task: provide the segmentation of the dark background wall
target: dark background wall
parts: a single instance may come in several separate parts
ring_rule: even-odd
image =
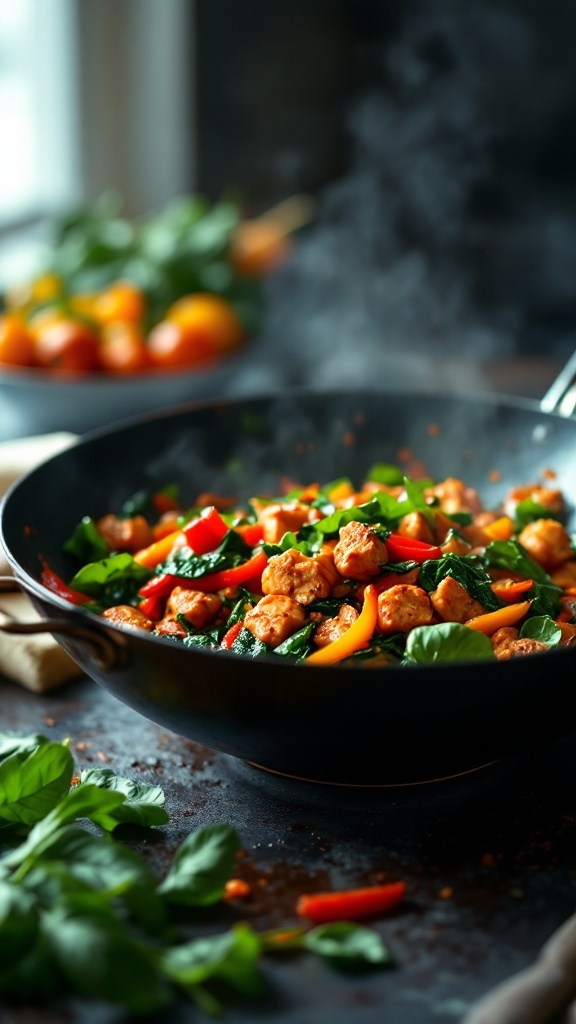
[[[294,192],[307,191],[317,198],[317,218],[302,234],[296,259],[272,279],[269,330],[293,351],[302,348],[302,368],[323,372],[323,379],[366,375],[368,365],[386,374],[386,353],[460,354],[468,351],[485,358],[545,348],[568,354],[576,341],[576,5],[563,0],[409,0],[393,3],[370,0],[197,0],[197,46],[198,186],[211,198],[235,184],[254,213]],[[356,362],[337,357],[351,341],[358,347]]]

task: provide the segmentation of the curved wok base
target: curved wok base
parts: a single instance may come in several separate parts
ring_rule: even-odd
[[[461,476],[490,502],[502,499],[510,486],[537,480],[550,468],[573,504],[576,500],[576,421],[542,413],[532,402],[370,392],[286,393],[279,396],[200,404],[91,435],[30,473],[11,491],[3,507],[2,532],[10,563],[43,616],[91,629],[108,639],[115,654],[110,668],[98,668],[92,647],[80,638],[60,636],[60,642],[87,674],[121,700],[161,726],[226,754],[286,775],[348,785],[404,784],[456,775],[509,755],[535,748],[575,730],[576,648],[507,661],[394,668],[303,667],[274,656],[256,660],[184,648],[173,642],[105,624],[49,594],[37,581],[42,557],[66,579],[75,569],[62,551],[63,542],[83,515],[98,517],[115,508],[138,489],[179,483],[185,505],[206,489],[240,497],[280,491],[282,477],[302,484],[350,475],[357,484],[374,461],[402,462],[408,473],[424,469],[431,477]]]

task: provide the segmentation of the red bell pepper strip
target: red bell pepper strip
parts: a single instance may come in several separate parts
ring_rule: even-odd
[[[163,618],[165,607],[165,603],[163,597],[154,596],[145,598],[139,604],[139,610],[151,621],[156,622]]]
[[[430,544],[408,537],[403,536],[397,533],[392,533],[386,540],[386,547],[388,554],[389,561],[394,562],[407,560],[423,562],[429,559],[438,559],[443,555],[440,546]]]
[[[202,555],[214,550],[222,541],[230,529],[214,506],[208,506],[199,517],[188,522],[182,528],[188,544],[195,554]]]
[[[387,911],[398,905],[404,897],[407,886],[403,880],[391,883],[370,887],[300,896],[297,902],[296,912],[299,916],[307,918],[316,924],[341,920],[351,920],[374,915]]]
[[[255,576],[261,574],[267,563],[267,557],[263,551],[259,551],[250,559],[235,567],[222,570],[196,578],[190,578],[169,574],[165,574],[155,577],[142,586],[138,592],[139,597],[167,597],[175,587],[179,586],[187,589],[207,591],[211,592],[243,583]]]
[[[41,581],[44,586],[58,596],[76,605],[83,604],[92,601],[91,597],[69,587],[60,576],[46,565],[41,572]]]
[[[239,620],[233,624],[224,635],[220,643],[221,649],[230,650],[232,647],[234,642],[243,628],[243,622]]]
[[[261,523],[254,523],[252,524],[245,524],[234,527],[235,530],[241,535],[248,546],[253,547],[262,542],[263,538],[263,527]]]

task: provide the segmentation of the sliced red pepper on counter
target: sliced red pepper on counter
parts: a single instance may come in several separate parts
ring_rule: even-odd
[[[145,598],[152,597],[167,597],[176,586],[194,590],[214,591],[243,583],[261,574],[267,563],[267,557],[263,551],[259,551],[250,559],[240,565],[195,578],[191,578],[168,574],[162,574],[148,581],[138,592],[139,597]]]
[[[387,911],[398,905],[404,897],[407,886],[404,881],[369,887],[299,896],[296,909],[297,914],[310,920],[316,924],[341,920],[351,920],[374,915]]]
[[[188,522],[182,528],[188,544],[195,554],[200,555],[208,553],[218,547],[228,532],[229,528],[214,505],[202,511],[199,517]]]
[[[440,547],[436,545],[432,545],[419,540],[401,535],[397,533],[391,533],[386,540],[386,547],[388,554],[389,561],[393,562],[410,560],[412,561],[423,562],[430,559],[439,559],[442,555],[442,551]]]
[[[74,604],[78,605],[90,602],[93,598],[69,587],[60,576],[46,565],[41,572],[41,582],[45,587],[58,596]]]

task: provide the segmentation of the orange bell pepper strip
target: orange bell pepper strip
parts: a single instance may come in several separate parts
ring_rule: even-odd
[[[404,897],[407,887],[403,880],[391,883],[370,887],[300,896],[297,902],[296,911],[299,916],[304,917],[317,924],[333,921],[350,920],[376,915],[387,911],[398,905]]]
[[[509,540],[513,535],[515,531],[515,525],[511,518],[507,516],[502,516],[483,528],[488,537],[492,540]]]
[[[364,597],[363,606],[359,616],[346,631],[344,634],[324,647],[317,650],[305,659],[307,664],[333,664],[366,647],[373,634],[377,624],[378,600],[376,588],[372,585],[368,585],[364,591]]]
[[[182,531],[178,529],[155,541],[151,544],[135,553],[133,557],[136,562],[145,567],[152,569],[157,565],[165,561],[171,552],[175,542],[182,536]]]
[[[494,594],[501,600],[507,603],[514,603],[533,586],[533,579],[527,579],[521,580],[505,579],[491,584],[491,588]]]
[[[505,606],[505,607],[472,618],[466,621],[465,625],[488,636],[493,635],[499,628],[511,626],[522,619],[530,609],[531,601],[525,601]]]

